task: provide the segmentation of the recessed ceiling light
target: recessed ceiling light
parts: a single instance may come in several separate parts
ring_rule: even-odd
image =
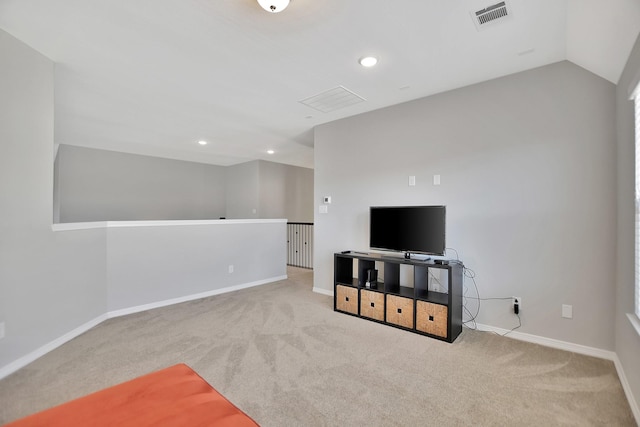
[[[275,153],[275,151],[273,150],[268,150],[267,153],[271,155]]]
[[[198,141],[198,144],[203,146],[206,145],[207,145],[207,141],[203,140],[199,140],[201,141]]]
[[[359,61],[360,64],[365,67],[372,67],[376,65],[378,61],[379,60],[375,57],[371,56],[366,56],[368,57],[362,57]]]

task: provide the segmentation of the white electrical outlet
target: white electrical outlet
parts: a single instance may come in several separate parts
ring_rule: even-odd
[[[518,311],[519,313],[522,309],[522,298],[517,296],[513,296],[512,299],[512,310],[516,310],[514,309],[516,302],[518,305]]]
[[[563,304],[562,307],[562,316],[563,318],[572,319],[573,315],[572,310],[573,312],[573,308],[572,305]]]
[[[234,265],[229,265],[228,267],[228,271],[230,274],[234,272]]]
[[[5,336],[5,324],[6,323],[2,322],[0,324],[0,339],[3,339]]]

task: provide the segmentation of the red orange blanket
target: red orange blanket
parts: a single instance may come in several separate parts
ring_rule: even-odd
[[[77,399],[7,424],[5,427],[27,427],[36,426],[59,427],[88,426],[99,427],[185,426],[194,427],[255,427],[259,425],[219,393],[195,372],[185,364],[180,364],[151,373]]]

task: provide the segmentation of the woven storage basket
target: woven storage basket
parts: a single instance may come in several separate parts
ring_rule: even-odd
[[[366,290],[361,290],[360,307],[360,312],[361,316],[381,321],[384,321],[384,294],[377,292],[370,291]]]
[[[414,314],[414,303],[413,299],[406,298],[393,295],[387,295],[386,308],[386,314],[387,322],[390,323],[408,328],[413,328],[414,324],[413,322]]]
[[[423,332],[445,338],[447,337],[447,314],[448,310],[447,306],[421,301],[417,301],[416,306],[416,329]]]
[[[338,285],[336,288],[336,306],[337,310],[338,310],[358,315],[358,289],[346,286]]]

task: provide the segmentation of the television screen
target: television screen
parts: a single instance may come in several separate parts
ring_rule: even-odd
[[[421,253],[439,255],[445,255],[445,228],[446,206],[416,206],[394,207],[370,207],[370,248],[375,249],[398,251],[409,253]]]

